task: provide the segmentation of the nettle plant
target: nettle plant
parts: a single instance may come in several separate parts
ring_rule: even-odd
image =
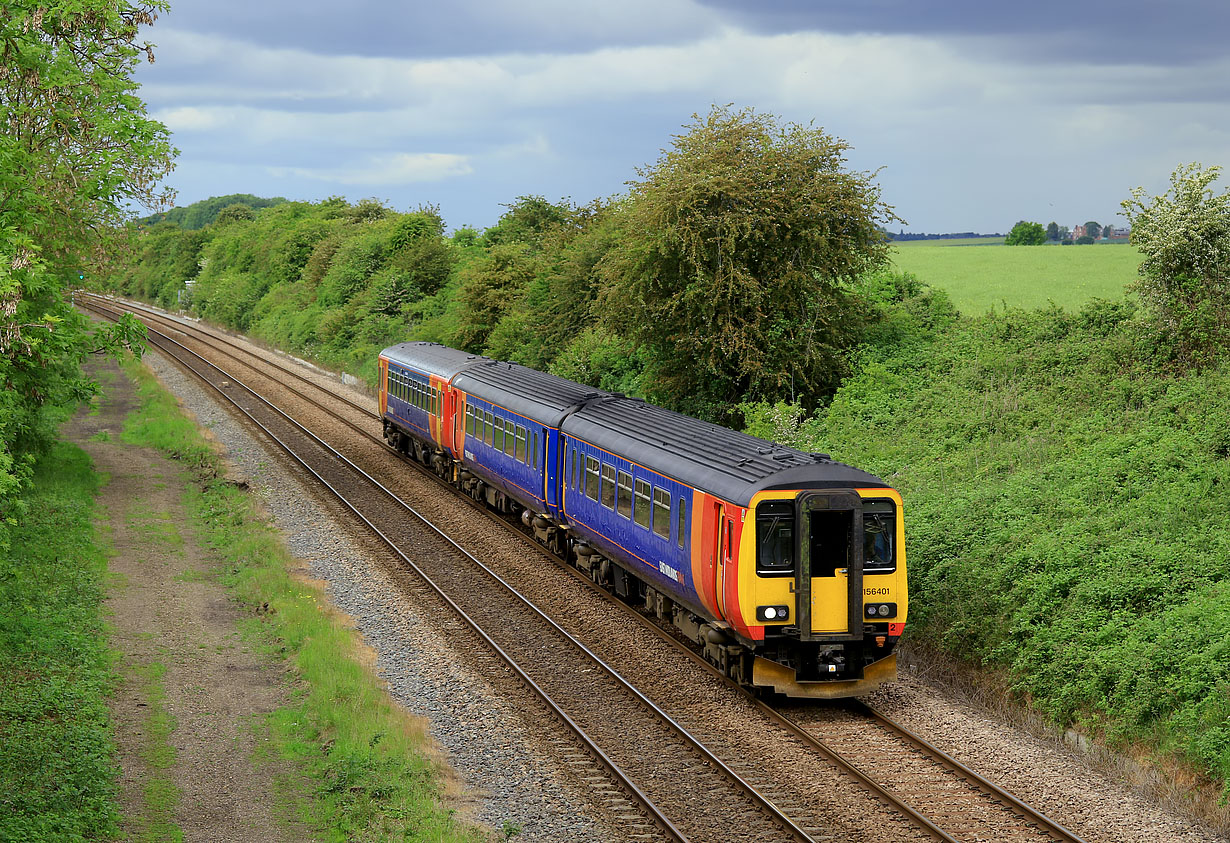
[[[1122,206],[1132,228],[1131,241],[1143,253],[1137,292],[1166,336],[1178,360],[1193,366],[1214,361],[1230,344],[1230,192],[1215,193],[1212,187],[1222,168],[1189,164],[1180,167],[1171,175],[1171,187],[1166,193],[1149,199],[1143,188],[1136,188]]]

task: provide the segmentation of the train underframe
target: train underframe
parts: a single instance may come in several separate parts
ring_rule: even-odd
[[[888,624],[864,624],[862,641],[801,641],[787,633],[769,634],[764,642],[743,643],[727,622],[708,620],[636,576],[619,562],[602,555],[599,550],[570,536],[568,527],[531,510],[474,474],[446,453],[386,421],[384,425],[385,440],[391,448],[419,462],[462,493],[504,515],[516,517],[535,540],[610,593],[676,629],[685,638],[694,643],[705,659],[732,681],[762,693],[769,692],[797,698],[829,699],[865,694],[878,685],[896,678],[895,637],[888,637]],[[771,631],[790,628],[768,627]]]

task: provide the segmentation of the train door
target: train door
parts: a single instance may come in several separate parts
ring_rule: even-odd
[[[380,358],[378,362],[379,394],[379,410],[382,417],[387,411],[388,360]]]
[[[799,552],[795,555],[799,561],[796,614],[802,638],[862,641],[863,523],[861,501],[858,495],[847,492],[804,493],[799,499],[802,528],[799,532]]]
[[[724,573],[722,563],[724,552],[722,545],[722,506],[720,502],[714,500],[711,505],[711,517],[708,521],[711,532],[709,545],[710,557],[710,585],[713,598],[715,611],[718,617],[724,617],[723,600]]]

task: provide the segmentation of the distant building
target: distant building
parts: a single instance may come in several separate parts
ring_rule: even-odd
[[[1130,237],[1130,227],[1126,226],[1121,227],[1112,225],[1107,225],[1102,228],[1100,235],[1101,239],[1113,240],[1117,241],[1128,240]],[[1073,240],[1082,237],[1087,236],[1088,232],[1084,224],[1078,224],[1073,226],[1071,235]]]

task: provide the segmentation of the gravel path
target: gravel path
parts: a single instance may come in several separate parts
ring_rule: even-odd
[[[292,475],[192,382],[157,354],[147,360],[162,380],[215,436],[261,497],[286,537],[290,550],[306,562],[312,576],[327,582],[330,598],[351,617],[377,655],[377,666],[398,701],[411,711],[429,718],[433,734],[471,791],[471,815],[499,831],[507,821],[530,840],[611,840],[612,832],[592,817],[586,797],[551,758],[551,747],[527,732],[514,707],[497,699],[486,682],[458,666],[460,660],[432,635],[432,621],[401,599],[372,562],[371,552],[332,523],[330,508],[317,503]],[[1228,841],[1194,823],[1161,808],[1126,785],[1094,769],[1084,757],[1055,741],[1044,741],[998,721],[977,707],[957,702],[935,686],[908,678],[871,700],[885,712],[1094,843],[1116,841]],[[332,390],[375,405],[371,397],[345,387],[329,373],[304,369]],[[494,526],[475,523],[475,533],[486,535]]]
[[[334,522],[334,512],[306,488],[297,473],[287,468],[281,454],[275,454],[218,406],[213,397],[156,352],[150,352],[145,361],[162,382],[220,445],[240,476],[247,481],[283,533],[289,551],[305,563],[308,575],[327,584],[327,594],[337,608],[351,617],[366,644],[375,652],[377,671],[388,683],[392,696],[410,712],[429,719],[431,733],[442,749],[445,760],[461,775],[465,794],[459,809],[499,833],[519,829],[518,839],[538,841],[610,841],[614,834],[592,815],[587,798],[562,772],[549,751],[523,726],[511,704],[496,697],[485,681],[457,666],[462,660],[433,635],[435,620],[421,615],[380,572],[370,549]]]

